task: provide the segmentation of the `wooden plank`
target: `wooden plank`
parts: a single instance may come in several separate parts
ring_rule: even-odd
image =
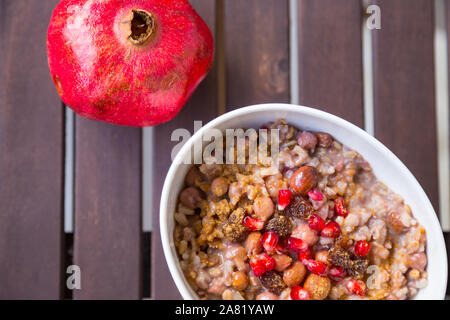
[[[270,102],[290,102],[289,61],[289,6],[287,0],[278,1],[268,0],[257,0],[235,1],[225,1],[225,15],[226,75],[227,79],[226,83],[227,111],[239,107],[254,104]]]
[[[207,77],[200,85],[187,104],[179,114],[172,121],[154,128],[154,160],[153,164],[154,180],[153,188],[154,210],[154,223],[152,247],[152,299],[182,299],[172,279],[165,260],[161,242],[159,226],[159,207],[162,187],[168,170],[171,163],[171,156],[172,148],[179,142],[171,142],[170,138],[173,131],[178,128],[185,128],[193,133],[193,120],[201,120],[205,124],[217,115],[217,67],[215,63],[210,73]],[[202,17],[208,25],[213,33],[215,33],[215,26],[216,8],[215,1],[205,0],[190,0],[192,5]]]
[[[81,267],[81,290],[74,291],[74,299],[140,299],[142,290],[141,259],[141,129],[117,126],[88,120],[77,116],[75,122],[75,222],[74,245],[74,263]]]
[[[362,70],[361,0],[338,1],[332,0],[299,0],[299,98],[300,104],[317,108],[339,116],[361,127],[364,125],[363,101]]]
[[[62,235],[64,110],[54,87],[47,67],[46,44],[46,30],[53,9],[58,1],[5,0],[0,2],[0,178],[0,291],[0,299],[59,299],[62,295],[62,257],[63,239]]]
[[[373,53],[374,63],[374,101],[375,135],[403,161],[417,178],[425,190],[436,210],[438,209],[438,184],[435,101],[433,50],[434,25],[433,2],[426,0],[406,0],[390,1],[375,1],[382,11],[381,30],[373,31],[374,43]]]

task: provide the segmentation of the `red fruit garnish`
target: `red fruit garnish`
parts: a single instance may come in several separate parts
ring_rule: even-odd
[[[308,260],[312,259],[312,257],[310,252],[309,250],[304,252],[299,252],[298,255],[298,260],[302,262],[306,260]]]
[[[346,275],[346,271],[342,268],[337,266],[334,266],[329,269],[328,276],[329,278],[337,282],[343,279]]]
[[[334,221],[329,221],[321,232],[321,236],[331,238],[335,238],[339,236],[341,232],[341,230],[339,224]]]
[[[212,66],[214,43],[212,35],[206,24],[187,1],[127,1],[105,0],[100,1],[72,0],[62,0],[55,9],[48,28],[47,41],[48,60],[51,74],[58,93],[66,104],[79,114],[87,118],[123,125],[140,127],[156,125],[170,120],[178,113]]]
[[[275,267],[276,263],[274,259],[272,257],[265,253],[258,255],[250,259],[250,265],[252,269],[255,276],[258,277],[262,276],[265,272],[272,271]]]
[[[292,196],[292,192],[289,190],[279,190],[278,197],[278,209],[280,210],[284,210],[290,203]]]
[[[322,231],[325,227],[326,226],[325,222],[322,218],[315,214],[314,214],[310,216],[309,223],[309,227],[314,230],[318,231]]]
[[[347,209],[346,209],[344,200],[342,197],[338,197],[335,201],[335,205],[334,210],[337,216],[347,217],[348,215]]]
[[[261,239],[261,241],[262,245],[266,252],[270,253],[274,252],[278,243],[279,238],[278,234],[274,231],[268,231],[264,233]]]
[[[328,265],[320,261],[311,259],[306,259],[308,260],[303,260],[302,262],[306,267],[309,271],[315,274],[323,277],[327,275],[328,267]]]
[[[252,231],[258,231],[263,229],[264,227],[264,221],[250,216],[245,216],[242,222],[247,229],[247,230]]]
[[[354,279],[351,279],[347,282],[346,287],[347,291],[351,294],[357,295],[360,296],[364,296],[367,290],[366,285],[363,281]]]
[[[306,252],[309,250],[307,242],[306,242],[301,239],[296,238],[292,237],[289,237],[286,242],[286,248],[291,251],[298,252]]]
[[[323,194],[318,190],[317,189],[313,189],[308,192],[308,195],[312,200],[317,201],[322,201],[323,199]]]
[[[363,257],[367,256],[367,253],[368,255],[370,249],[370,245],[367,241],[363,240],[358,240],[355,245],[354,250],[355,255]]]
[[[298,285],[292,288],[290,294],[292,300],[309,300],[310,298],[308,291]]]

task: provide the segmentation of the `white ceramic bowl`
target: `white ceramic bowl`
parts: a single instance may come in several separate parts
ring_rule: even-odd
[[[180,267],[173,240],[174,220],[173,216],[175,211],[178,195],[183,186],[185,176],[191,165],[181,164],[186,157],[191,157],[194,142],[202,139],[203,132],[208,129],[215,128],[222,130],[229,128],[259,128],[262,124],[281,118],[287,119],[289,123],[304,129],[327,132],[331,134],[339,141],[358,152],[370,163],[377,178],[384,183],[392,190],[402,196],[411,207],[415,218],[425,227],[427,235],[428,276],[429,280],[428,286],[420,291],[415,299],[444,299],[447,283],[447,259],[444,238],[435,212],[430,202],[422,188],[407,167],[388,149],[384,145],[361,129],[342,119],[325,112],[306,107],[283,104],[264,104],[241,108],[223,115],[210,122],[197,132],[188,141],[182,148],[174,160],[166,178],[162,193],[160,209],[160,229],[165,256],[172,276],[178,288],[184,299],[197,299],[196,295],[187,282]]]

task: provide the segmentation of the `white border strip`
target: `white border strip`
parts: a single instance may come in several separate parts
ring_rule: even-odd
[[[142,128],[142,168],[143,172],[142,181],[142,222],[143,232],[151,232],[153,229],[152,215],[153,209],[153,187],[152,183],[153,171],[153,144],[154,127]]]
[[[444,231],[450,231],[450,181],[449,128],[449,108],[448,75],[448,53],[446,23],[446,13],[445,0],[437,0],[434,2],[435,22],[434,50],[435,54],[435,75],[436,107],[437,135],[438,143],[438,161],[439,183],[440,209],[439,207],[441,225]]]
[[[291,102],[293,104],[299,104],[299,65],[298,56],[299,58],[298,39],[299,36],[298,31],[298,0],[289,0],[290,24],[290,80]]]
[[[363,77],[364,111],[364,123],[365,131],[374,137],[374,99],[373,76],[373,49],[372,42],[373,40],[372,31],[366,27],[366,19],[363,19],[362,28],[362,43]],[[370,0],[362,0],[362,7],[364,11],[370,4]]]
[[[65,108],[65,144],[64,173],[65,177],[64,182],[64,233],[74,233],[74,138],[74,124],[75,116],[73,111],[67,107],[63,107]]]

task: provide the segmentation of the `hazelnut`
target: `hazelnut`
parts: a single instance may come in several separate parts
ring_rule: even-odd
[[[301,195],[306,196],[308,192],[316,186],[318,181],[318,176],[317,171],[314,167],[308,166],[303,166],[295,171],[295,172],[291,178],[289,185],[292,190]]]
[[[311,300],[324,300],[328,295],[331,289],[331,283],[330,279],[326,277],[322,277],[315,274],[310,274],[306,280],[304,284],[304,290],[305,288],[308,292],[310,296]]]

